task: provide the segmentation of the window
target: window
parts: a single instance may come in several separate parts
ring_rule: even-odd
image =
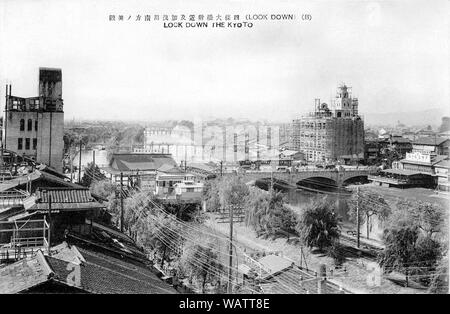
[[[26,138],[25,143],[25,149],[28,150],[30,149],[30,138]]]
[[[189,188],[186,189],[186,192],[194,192],[194,188],[189,187]]]
[[[32,131],[32,119],[28,119],[27,125],[27,129],[28,131]]]
[[[36,150],[37,148],[37,138],[34,138],[33,141],[33,150]]]
[[[30,101],[30,105],[31,109],[38,110],[39,108],[39,99],[31,99]]]
[[[25,129],[25,121],[26,120],[22,119],[20,121],[20,131],[24,131]]]
[[[38,131],[38,122],[36,119],[35,124],[35,131]]]
[[[23,148],[23,139],[22,138],[18,138],[18,150],[22,150]]]

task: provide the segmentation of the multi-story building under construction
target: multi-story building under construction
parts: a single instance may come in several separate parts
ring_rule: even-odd
[[[11,151],[18,155],[27,157],[52,167],[62,172],[64,118],[62,92],[62,74],[61,69],[47,68],[39,68],[39,77],[38,96],[34,97],[20,97],[12,95],[11,90],[11,85],[6,86],[6,102],[3,129],[3,149]]]
[[[332,101],[331,106],[325,103],[321,103],[319,98],[315,100],[315,110],[307,115],[293,121],[293,132],[292,136],[293,148],[304,153],[307,161],[312,162],[334,162],[339,161],[347,163],[356,162],[364,158],[364,123],[362,118],[358,113],[358,98],[351,98],[350,88],[345,85],[341,85],[338,89],[336,96]]]

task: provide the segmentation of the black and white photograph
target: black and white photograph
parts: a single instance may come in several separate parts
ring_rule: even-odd
[[[449,27],[449,0],[275,0],[0,0],[0,294],[142,294],[163,297],[165,304],[179,310],[211,311],[245,309],[260,311],[277,308],[276,295],[288,295],[286,305],[294,295],[317,294],[449,294],[450,129]]]

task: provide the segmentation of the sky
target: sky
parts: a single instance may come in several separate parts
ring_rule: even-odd
[[[282,1],[249,0],[209,1],[136,1],[0,0],[0,97],[4,100],[5,84],[12,84],[13,95],[28,97],[37,96],[39,67],[56,67],[62,69],[65,119],[113,119],[146,121],[228,117],[288,122],[313,108],[315,98],[328,103],[341,82],[352,87],[353,95],[359,99],[361,114],[418,111],[429,108],[449,108],[449,4],[447,0],[425,1],[354,1]],[[164,28],[162,21],[109,21],[109,15],[130,15],[161,14],[176,15],[239,14],[242,18],[247,14],[275,14],[296,14],[293,21],[253,21],[253,28]],[[312,15],[311,21],[302,20],[303,13]]]

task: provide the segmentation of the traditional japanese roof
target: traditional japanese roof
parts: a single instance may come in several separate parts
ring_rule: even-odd
[[[392,139],[392,143],[398,143],[411,144],[412,141],[410,139],[401,137],[393,137]]]
[[[266,269],[268,276],[286,269],[292,266],[293,262],[281,257],[274,255],[271,254],[261,258],[257,261]]]
[[[177,293],[175,289],[160,279],[148,267],[140,266],[130,262],[97,252],[81,248],[78,249],[85,261],[80,265],[79,281],[75,286],[90,293],[113,294],[170,294]],[[53,257],[46,257],[47,262],[54,271],[57,278],[62,281],[67,279],[73,268],[67,266],[72,263]]]
[[[213,173],[217,170],[217,166],[209,163],[188,163],[187,168],[195,169],[198,170],[210,173],[212,174]]]
[[[152,170],[156,171],[162,168],[166,171],[172,168],[176,168],[178,167],[175,161],[170,154],[155,154],[127,153],[125,154],[114,154],[111,159],[110,164],[110,168],[117,171],[145,171]]]
[[[178,293],[173,287],[161,280],[157,276],[149,267],[105,254],[70,245],[65,242],[51,249],[51,256],[46,256],[40,251],[30,257],[0,268],[0,293],[17,293],[31,291],[43,283],[56,284],[60,286],[70,286],[81,291],[92,293],[112,294],[117,293],[123,294],[127,293],[154,294],[162,293],[167,294]]]
[[[436,146],[440,145],[445,142],[450,140],[448,139],[449,138],[429,136],[431,137],[423,137],[413,141],[413,144],[418,145],[425,145]]]
[[[50,188],[46,189],[37,189],[36,194],[39,200],[39,202],[46,203],[48,202],[50,197],[51,197],[52,202],[58,203],[85,203],[94,201],[94,199],[91,195],[89,188]]]
[[[272,254],[261,258],[257,261],[266,269],[260,277],[261,282],[261,286],[263,293],[271,294],[275,293],[292,294],[318,294],[318,282],[323,279],[316,276],[312,271],[303,269],[297,266],[291,261],[285,258]],[[326,294],[330,294],[351,293],[340,288],[337,285],[325,279],[322,283],[322,289],[321,293]],[[294,285],[291,278],[298,278],[298,282]]]
[[[106,207],[97,201],[92,195],[89,189],[85,188],[81,188],[51,188],[37,189],[35,194],[24,200],[24,206],[27,211],[46,211],[49,207],[49,199],[51,195],[51,202],[52,210],[59,210],[72,211],[96,209],[102,209]]]
[[[36,255],[32,257],[29,257],[15,263],[0,267],[0,294],[9,294],[18,293],[36,286],[49,280],[53,274],[53,272],[46,261],[45,257],[41,251],[38,251]]]

